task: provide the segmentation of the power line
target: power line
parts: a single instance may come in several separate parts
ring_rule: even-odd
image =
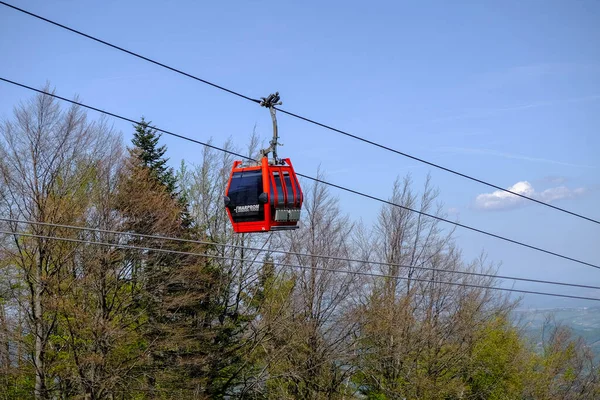
[[[131,232],[119,231],[89,227],[70,225],[5,218],[0,217],[0,221],[17,224],[25,224],[52,227],[83,231],[88,231],[125,236],[132,236],[150,239],[175,241],[178,242],[217,246],[222,247],[238,248],[246,250],[312,258],[325,259],[337,261],[350,262],[383,266],[394,266],[404,268],[464,275],[525,282],[554,285],[579,288],[600,290],[600,286],[587,285],[546,280],[489,274],[465,271],[454,271],[442,270],[432,267],[426,267],[418,265],[412,266],[400,264],[350,258],[317,254],[312,254],[281,250],[268,249],[224,243],[180,238],[158,235],[143,234]]]
[[[459,282],[438,281],[430,279],[401,277],[390,275],[358,271],[349,271],[331,268],[310,266],[277,262],[272,262],[273,265],[290,268],[321,271],[323,272],[340,273],[362,276],[400,280],[408,280],[419,282],[431,283],[473,288],[485,289],[502,291],[514,293],[540,295],[575,299],[596,301],[600,301],[600,298],[570,295],[547,292],[534,291],[488,286]],[[19,232],[13,232],[0,230],[0,234],[55,240],[82,244],[103,246],[146,251],[155,251],[164,253],[194,256],[235,261],[254,263],[264,263],[264,261],[250,260],[227,256],[212,255],[207,253],[201,253],[130,245],[86,240],[80,239],[51,236]]]
[[[0,1],[0,4],[21,12],[74,33],[105,45],[128,54],[172,71],[187,77],[198,81],[242,98],[256,103],[260,103],[260,100],[254,99],[237,92],[198,77],[154,60],[123,48],[82,32],[28,11],[2,1]]]
[[[414,209],[374,196],[367,194],[316,178],[299,173],[297,175],[313,181],[326,185],[389,205],[401,208],[408,211],[459,227],[485,235],[527,248],[570,261],[595,268],[600,269],[599,265],[594,264],[535,246],[503,236],[486,231],[438,216]],[[17,86],[73,104],[135,124],[140,124],[141,122],[79,102],[48,92],[1,77],[0,80]],[[255,161],[249,157],[194,139],[159,128],[155,126],[150,127],[159,132],[176,137],[217,150],[248,160]]]
[[[409,154],[350,133],[316,121],[285,110],[280,108],[275,108],[279,111],[283,113],[324,128],[344,135],[357,140],[368,144],[394,153],[416,161],[467,179],[519,197],[548,207],[597,224],[600,224],[600,221],[583,215],[542,201],[502,187],[489,182],[443,166]]]
[[[516,196],[597,224],[600,224],[600,221],[568,210],[502,187],[489,182],[443,166],[381,144],[348,132],[294,113],[281,108],[275,108],[279,111],[290,116],[346,136],[362,142],[394,153],[416,161],[461,177]],[[108,42],[65,25],[7,3],[0,0],[0,4],[8,7],[66,30],[146,61],[182,75],[226,92],[256,103],[260,103],[260,100],[255,99],[183,71]]]

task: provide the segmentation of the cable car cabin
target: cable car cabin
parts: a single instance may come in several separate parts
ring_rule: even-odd
[[[283,159],[283,165],[269,164],[267,156],[261,159],[261,165],[242,167],[242,161],[235,161],[228,183],[224,201],[229,218],[236,233],[262,232],[297,229],[303,198],[303,194],[291,163],[289,159]]]

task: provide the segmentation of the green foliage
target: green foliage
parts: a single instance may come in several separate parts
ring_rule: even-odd
[[[477,339],[473,347],[467,375],[471,393],[474,399],[488,399],[493,400],[518,398],[523,389],[527,358],[522,340],[516,330],[505,317],[499,316],[489,321],[476,332]]]
[[[33,392],[35,381],[32,368],[24,368],[12,371],[9,373],[4,373],[0,374],[0,400],[18,400],[31,398]]]

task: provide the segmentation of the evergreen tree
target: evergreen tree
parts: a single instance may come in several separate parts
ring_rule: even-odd
[[[229,360],[224,351],[229,344],[231,325],[219,323],[223,308],[219,294],[224,292],[224,279],[220,268],[209,261],[195,256],[147,251],[136,265],[137,280],[143,288],[143,294],[140,298],[140,308],[144,310],[146,322],[145,339],[151,346],[148,350],[148,362],[143,368],[148,392],[154,397],[166,389],[171,395],[189,398],[191,393],[203,393],[210,397],[219,397],[227,388],[228,374],[221,371],[231,369],[230,363],[223,363],[222,358]],[[177,192],[178,180],[172,169],[167,167],[166,146],[159,146],[160,135],[143,119],[136,127],[130,161],[126,169],[121,187],[120,209],[130,231],[147,235],[157,235],[200,240],[204,238],[190,215],[188,202],[185,192]],[[158,247],[175,251],[203,253],[207,251],[206,245],[166,241],[144,237],[132,239],[133,244],[144,247]]]
[[[134,147],[133,152],[136,158],[138,158],[142,165],[148,168],[155,179],[166,187],[168,192],[176,197],[176,178],[174,174],[173,169],[168,167],[166,162],[170,159],[163,157],[167,150],[166,145],[158,146],[161,135],[146,121],[143,116],[141,122],[135,126],[135,132],[132,141]]]

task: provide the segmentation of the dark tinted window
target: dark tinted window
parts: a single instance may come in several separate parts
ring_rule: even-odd
[[[270,182],[269,186],[270,188],[270,201],[271,205],[274,205],[275,199],[274,189],[274,185]]]
[[[284,206],[284,197],[283,188],[280,175],[279,172],[273,172],[273,175],[276,187],[277,195],[277,206],[280,207]]]
[[[231,201],[232,206],[252,204],[259,204],[258,197],[262,192],[262,171],[251,171],[247,172],[234,173],[231,182],[228,195]]]
[[[288,204],[288,206],[293,207],[295,204],[293,189],[292,184],[289,173],[290,172],[284,171],[283,174],[285,182],[287,194]]]
[[[259,203],[258,197],[262,192],[263,188],[262,175],[262,171],[251,171],[249,172],[241,172],[235,173],[232,177],[231,183],[227,194],[230,199],[229,207],[232,213],[232,216],[235,222],[255,221],[264,219],[263,210],[263,205]]]

